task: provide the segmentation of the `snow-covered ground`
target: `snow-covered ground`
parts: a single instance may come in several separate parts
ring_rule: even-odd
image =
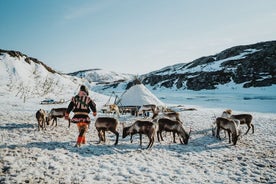
[[[195,92],[166,90],[151,91],[167,105],[175,105],[174,109],[178,109],[177,105],[184,105],[184,108],[196,108],[196,111],[179,111],[187,132],[191,127],[192,131],[188,145],[183,145],[172,143],[172,138],[168,133],[164,142],[159,143],[156,140],[151,150],[144,149],[149,141],[144,135],[142,150],[138,145],[138,135],[134,136],[134,142],[130,144],[129,137],[122,139],[122,126],[117,127],[120,134],[118,146],[113,145],[115,138],[114,134],[107,134],[108,141],[104,144],[97,144],[98,140],[97,134],[94,124],[94,116],[87,137],[87,144],[79,148],[74,147],[78,134],[77,127],[73,124],[69,129],[66,120],[60,119],[57,127],[48,126],[46,131],[38,131],[35,116],[36,111],[41,108],[48,111],[54,107],[67,107],[69,98],[78,93],[79,84],[86,84],[91,90],[91,85],[85,80],[56,73],[47,72],[43,66],[33,62],[27,64],[24,57],[20,58],[12,58],[4,53],[0,58],[0,178],[0,183],[66,183],[153,183],[272,183],[276,183],[275,134],[276,110],[275,101],[275,86],[242,90],[236,85],[225,86],[227,89]],[[244,136],[239,140],[236,146],[230,145],[225,137],[221,142],[211,135],[211,126],[215,116],[220,116],[225,108],[230,108],[236,113],[252,113],[255,127],[255,133]],[[90,95],[96,103],[99,110],[109,100],[109,96],[90,91]],[[66,103],[62,104],[42,105],[38,102],[46,98],[52,98],[56,100],[64,99]],[[119,119],[126,124],[134,123],[136,117],[125,115]],[[241,131],[245,132],[247,127],[243,126]],[[99,112],[97,116],[105,116]],[[138,94],[134,92],[133,96]]]
[[[143,145],[142,149],[138,146],[139,142],[138,134],[134,136],[134,142],[130,144],[129,137],[122,139],[122,126],[119,126],[120,138],[117,146],[113,145],[115,137],[112,133],[107,134],[107,144],[97,144],[98,139],[96,130],[93,121],[87,135],[87,144],[79,148],[74,147],[78,133],[77,128],[73,123],[69,129],[66,120],[59,119],[57,127],[48,126],[46,131],[37,131],[37,123],[35,119],[35,112],[40,108],[49,109],[60,105],[39,105],[35,99],[24,102],[13,96],[9,97],[5,95],[0,97],[0,154],[0,183],[165,183],[266,183],[276,183],[276,160],[275,131],[276,113],[266,113],[252,112],[256,133],[243,136],[238,142],[236,146],[229,144],[227,137],[220,141],[211,135],[211,125],[215,116],[219,116],[224,109],[220,108],[204,108],[196,105],[196,111],[180,111],[186,130],[192,129],[191,138],[188,145],[173,144],[171,134],[166,134],[165,141],[160,143],[156,141],[150,150],[144,149],[149,141],[143,135]],[[121,116],[120,121],[130,125],[136,118],[129,115]],[[245,132],[247,127],[243,126],[241,131]],[[234,113],[243,113],[234,109]],[[98,112],[98,116],[104,115]],[[188,108],[195,106],[184,106]]]

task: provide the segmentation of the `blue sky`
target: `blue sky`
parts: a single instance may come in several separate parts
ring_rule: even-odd
[[[276,40],[276,0],[211,0],[207,1],[199,0],[68,0],[0,0],[0,49],[17,50],[31,57],[35,57],[54,69],[66,73],[86,69],[99,68],[123,73],[142,74],[170,65],[189,62],[200,57],[215,54],[232,46],[250,44],[263,41]]]

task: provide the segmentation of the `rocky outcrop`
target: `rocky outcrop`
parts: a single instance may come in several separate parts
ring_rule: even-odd
[[[269,42],[263,42],[251,45],[238,46],[227,49],[215,55],[200,58],[190,63],[180,64],[175,65],[163,68],[163,69],[141,76],[143,84],[147,84],[155,88],[163,87],[167,88],[188,89],[193,90],[212,89],[216,89],[217,85],[223,85],[232,82],[238,84],[242,84],[244,88],[254,87],[271,86],[272,84],[276,84],[276,41],[271,41]]]

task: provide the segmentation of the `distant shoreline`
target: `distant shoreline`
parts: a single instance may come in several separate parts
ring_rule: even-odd
[[[194,106],[198,106],[206,108],[212,108],[233,109],[239,111],[251,112],[272,113],[276,113],[276,95],[260,95],[256,94],[252,95],[248,95],[240,93],[236,94],[215,93],[193,92],[175,92],[171,93],[165,92],[155,92],[155,95],[162,101],[167,104],[172,104],[188,106],[190,105]]]

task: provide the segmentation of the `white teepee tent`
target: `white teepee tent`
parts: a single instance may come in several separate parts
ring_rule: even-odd
[[[165,104],[161,101],[152,93],[142,84],[136,84],[123,93],[119,100],[118,101],[118,105],[121,106],[141,106],[145,105],[154,104],[158,106],[165,106]]]

